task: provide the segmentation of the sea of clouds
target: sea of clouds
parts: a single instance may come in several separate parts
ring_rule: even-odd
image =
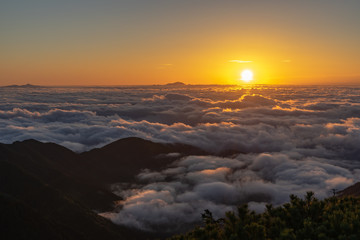
[[[145,169],[136,176],[139,181],[136,185],[113,184],[114,191],[124,198],[115,212],[102,214],[117,223],[148,230],[169,229],[175,230],[200,219],[200,213],[209,208],[218,217],[242,203],[249,203],[251,209],[261,211],[266,203],[281,204],[287,201],[290,193],[302,195],[307,191],[314,191],[319,199],[330,196],[333,189],[342,189],[360,180],[360,87],[310,86],[306,87],[280,86],[225,87],[217,86],[148,86],[143,87],[122,87],[102,88],[98,87],[58,88],[0,88],[0,142],[7,143],[32,138],[45,142],[54,142],[79,152],[102,146],[121,138],[134,136],[158,142],[179,142],[194,145],[213,154],[208,156],[190,156],[181,158],[162,171],[156,172]],[[214,155],[226,152],[239,152],[229,157],[219,157]]]

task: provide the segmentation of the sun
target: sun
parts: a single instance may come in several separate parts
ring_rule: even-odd
[[[247,69],[248,70],[243,70],[241,73],[241,80],[248,83],[249,82],[253,80],[253,73],[252,71]]]

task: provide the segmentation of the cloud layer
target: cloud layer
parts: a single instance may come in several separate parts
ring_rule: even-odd
[[[191,156],[181,159],[160,173],[145,170],[138,175],[139,183],[135,186],[118,184],[113,186],[124,199],[117,212],[104,214],[116,222],[149,230],[175,226],[180,222],[189,223],[198,219],[203,209],[209,208],[218,215],[242,202],[249,202],[254,209],[260,210],[266,202],[280,204],[286,201],[290,193],[302,195],[305,191],[312,190],[320,197],[328,197],[332,188],[341,189],[359,180],[360,132],[360,89],[353,87],[284,87],[267,86],[244,88],[212,86],[154,86],[144,87],[93,88],[0,88],[0,142],[9,143],[30,138],[57,143],[79,152],[102,146],[120,138],[135,136],[158,142],[181,142],[200,147],[212,153],[241,153],[225,158],[210,156]]]
[[[145,170],[137,176],[141,186],[137,185],[124,188],[116,183],[113,187],[115,192],[125,200],[118,203],[118,212],[101,214],[117,223],[148,230],[154,230],[183,231],[185,225],[198,221],[204,209],[210,209],[216,217],[222,217],[225,211],[234,210],[240,204],[248,202],[251,210],[262,211],[266,203],[281,204],[288,201],[289,194],[303,195],[307,191],[314,191],[319,198],[329,197],[333,189],[340,189],[354,183],[354,176],[358,173],[344,168],[326,163],[326,159],[313,158],[300,156],[293,158],[281,153],[262,153],[258,154],[241,154],[234,158],[223,158],[211,156],[190,156],[182,159],[160,172],[153,172]]]

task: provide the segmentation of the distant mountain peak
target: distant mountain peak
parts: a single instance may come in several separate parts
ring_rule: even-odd
[[[3,87],[8,88],[35,88],[42,87],[38,85],[26,84],[22,85],[18,85],[14,84],[15,85],[8,85]]]
[[[182,82],[172,82],[174,83],[170,83],[164,84],[167,86],[186,86],[186,84]]]

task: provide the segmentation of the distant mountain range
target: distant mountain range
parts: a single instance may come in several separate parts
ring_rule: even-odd
[[[29,84],[25,84],[23,85],[11,85],[3,86],[3,88],[38,88],[43,86]]]
[[[119,140],[101,148],[78,154],[62,146],[51,143],[44,143],[34,140],[28,140],[11,144],[0,144],[0,239],[149,239],[153,237],[151,234],[115,225],[109,221],[97,215],[94,211],[104,211],[112,209],[113,202],[121,199],[109,190],[109,185],[114,182],[135,181],[135,175],[142,169],[146,168],[156,170],[162,169],[168,164],[182,156],[190,155],[205,154],[203,150],[188,145],[155,143],[137,138],[127,138]],[[176,157],[166,153],[181,153]]]

